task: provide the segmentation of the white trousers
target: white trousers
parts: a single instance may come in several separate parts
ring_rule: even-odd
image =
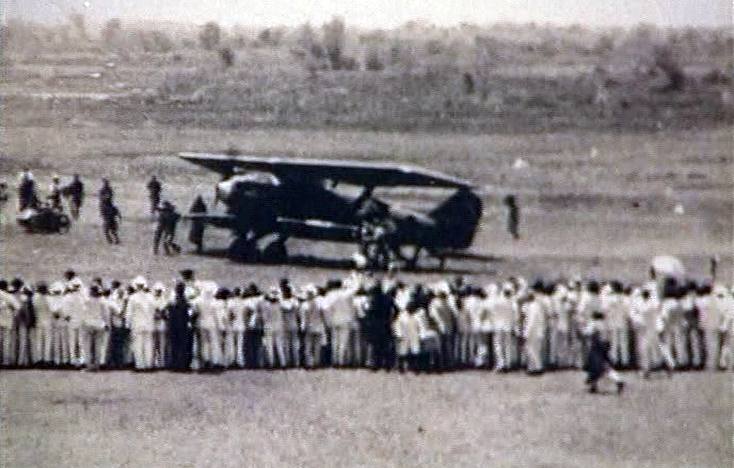
[[[323,335],[319,333],[306,333],[304,340],[304,352],[305,366],[311,368],[320,365],[321,361],[321,351],[323,339]]]
[[[219,331],[215,329],[200,329],[200,344],[199,342],[201,358],[205,364],[213,365],[216,366],[223,365],[221,335]]]
[[[525,348],[527,359],[527,371],[532,372],[538,372],[543,371],[544,367],[543,362],[543,350],[544,336],[531,336],[525,339]]]
[[[35,330],[33,359],[34,363],[42,363],[40,362],[48,363],[53,362],[53,349],[54,331],[51,324],[42,324],[38,323]]]
[[[331,339],[333,364],[339,366],[344,366],[348,364],[349,350],[349,345],[351,329],[350,327],[345,325],[346,326],[337,326],[332,328]]]
[[[629,330],[624,326],[623,328],[613,329],[611,330],[610,345],[610,358],[615,365],[628,366],[630,363],[629,340]]]
[[[153,331],[134,331],[132,332],[133,350],[133,357],[136,369],[149,369],[153,367],[154,357],[154,350]]]
[[[716,329],[712,330],[707,328],[704,332],[705,345],[706,349],[706,368],[713,371],[718,366],[720,359],[720,331]]]
[[[285,349],[283,341],[283,333],[269,331],[265,331],[262,342],[267,367],[276,367],[276,356],[277,358],[279,367],[285,367],[287,362],[286,357]]]
[[[15,364],[14,340],[13,337],[13,327],[0,327],[0,350],[2,353],[2,365],[7,366]]]
[[[494,334],[494,340],[495,368],[499,370],[508,370],[512,365],[512,348],[513,344],[512,333],[509,331],[496,330]]]

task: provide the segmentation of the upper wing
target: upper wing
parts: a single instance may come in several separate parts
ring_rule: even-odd
[[[451,188],[471,188],[472,184],[465,180],[444,174],[413,166],[387,163],[377,163],[349,161],[247,156],[235,156],[201,153],[179,153],[180,158],[222,174],[232,174],[238,169],[262,171],[272,173],[280,178],[288,180],[328,180],[348,183],[361,186],[388,187],[393,186],[421,186]]]

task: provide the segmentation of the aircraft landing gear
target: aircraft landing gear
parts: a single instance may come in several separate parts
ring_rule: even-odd
[[[244,237],[238,237],[233,240],[228,249],[228,257],[233,260],[243,262],[253,262],[258,260],[258,254],[256,244],[251,240]]]
[[[288,259],[288,255],[284,240],[277,237],[276,238],[265,242],[260,248],[260,258],[263,263],[285,263]]]

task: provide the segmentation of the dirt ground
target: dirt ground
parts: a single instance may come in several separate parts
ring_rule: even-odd
[[[3,371],[0,377],[2,432],[0,455],[3,466],[407,466],[616,466],[643,467],[674,466],[728,466],[732,459],[731,374],[689,373],[643,381],[628,373],[628,391],[620,397],[614,394],[590,395],[583,391],[582,373],[562,372],[536,377],[475,372],[422,376],[335,370],[293,371],[232,371],[220,375],[142,374],[127,372],[82,373],[70,371]]]
[[[712,256],[720,256],[720,279],[731,285],[733,221],[732,127],[707,123],[694,130],[672,130],[675,126],[642,131],[624,131],[595,126],[542,132],[521,129],[510,133],[412,132],[327,128],[216,127],[217,119],[242,119],[242,112],[199,114],[186,108],[126,107],[86,95],[63,98],[28,97],[44,90],[42,82],[11,73],[0,91],[22,91],[2,100],[0,178],[14,187],[16,174],[25,166],[32,168],[43,194],[54,172],[66,180],[77,171],[86,183],[88,196],[80,219],[67,235],[27,235],[15,224],[15,198],[4,208],[0,232],[0,277],[22,276],[33,281],[59,279],[63,271],[73,267],[85,280],[95,276],[126,281],[139,274],[170,283],[184,267],[196,268],[199,277],[235,287],[255,280],[264,288],[286,275],[297,284],[346,275],[352,246],[288,241],[292,263],[274,266],[235,264],[218,254],[229,244],[227,233],[207,231],[208,256],[192,255],[181,226],[184,254],[178,257],[152,256],[153,228],[144,186],[152,173],[164,182],[164,196],[185,212],[198,192],[211,204],[217,176],[175,158],[178,151],[222,151],[233,147],[246,154],[394,161],[414,164],[473,180],[484,202],[484,214],[472,251],[494,257],[490,262],[449,260],[447,272],[425,271],[403,274],[408,281],[431,281],[457,273],[480,285],[515,274],[552,279],[573,276],[643,282],[650,258],[658,253],[680,255],[693,278],[704,279]],[[732,374],[690,373],[643,382],[630,373],[628,391],[622,397],[584,394],[581,373],[563,372],[536,378],[480,372],[417,376],[349,371],[228,372],[220,375],[141,374],[122,372],[1,371],[0,375],[0,466],[651,466],[728,466],[732,459]],[[120,246],[108,247],[103,238],[96,194],[102,177],[110,178],[123,216]],[[379,195],[411,207],[429,209],[445,195],[416,190],[397,190]],[[521,240],[513,243],[505,230],[501,198],[516,193],[521,209]],[[164,120],[170,114],[188,120]]]

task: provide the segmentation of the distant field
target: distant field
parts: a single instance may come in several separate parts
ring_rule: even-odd
[[[640,467],[729,466],[732,459],[731,374],[690,373],[641,381],[629,373],[628,391],[621,396],[585,394],[580,372],[561,372],[538,377],[471,372],[431,376],[419,376],[351,371],[292,371],[232,371],[220,375],[138,374],[123,372],[86,373],[49,371],[3,371],[0,375],[0,458],[6,467],[87,466],[406,466],[457,466]]]

